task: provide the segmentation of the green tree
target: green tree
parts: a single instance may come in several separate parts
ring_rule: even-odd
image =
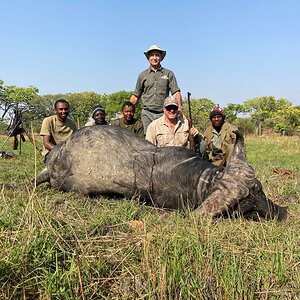
[[[2,116],[2,122],[11,124],[16,115],[17,112],[21,112],[23,117],[22,118],[23,124],[26,128],[26,121],[28,122],[33,120],[37,113],[37,111],[40,111],[40,103],[37,101],[38,97],[38,88],[31,86],[26,88],[13,86],[15,85],[6,86],[2,80],[0,80],[0,109],[3,111]]]
[[[245,136],[248,134],[254,134],[255,132],[255,127],[252,119],[250,118],[237,118],[234,122],[234,124],[243,134]]]
[[[2,80],[0,80],[0,107],[3,111],[2,118],[7,114],[5,113],[11,112],[15,109],[20,109],[24,110],[25,109],[29,110],[33,106],[32,103],[33,99],[38,96],[38,89],[35,87],[31,86],[27,88],[19,87],[13,86],[15,85],[6,86]]]
[[[47,99],[51,99],[51,110],[56,99],[62,98],[66,99],[70,104],[70,118],[76,122],[79,127],[82,127],[91,116],[94,106],[100,105],[104,107],[107,115],[106,120],[109,121],[120,111],[122,106],[124,102],[129,100],[131,92],[124,91],[120,91],[112,94],[105,94],[101,95],[94,92],[88,92],[74,93],[54,95],[47,95]],[[138,107],[137,109],[137,117],[140,112]]]
[[[211,110],[214,106],[214,102],[212,100],[204,98],[199,98],[201,99],[191,99],[191,111],[193,123],[194,126],[201,131],[203,131],[210,125],[209,114]],[[186,117],[189,118],[189,111],[188,106],[187,99],[183,99],[183,112]]]
[[[285,106],[280,109],[275,113],[273,115],[273,121],[275,124],[276,132],[278,132],[282,134],[283,135],[288,135],[299,134],[300,132],[300,108],[296,107],[291,107]]]
[[[107,119],[108,121],[116,117],[121,110],[121,108],[124,102],[129,101],[131,94],[131,92],[125,91],[123,90],[109,95],[108,94],[106,100],[105,107],[107,114]],[[141,112],[140,106],[140,102],[136,107],[136,113],[135,117],[139,117]]]
[[[245,113],[246,110],[244,105],[242,104],[236,104],[230,103],[223,109],[225,109],[226,117],[226,121],[228,121],[230,123],[234,123],[237,119],[239,114],[241,113]]]
[[[255,125],[257,135],[261,135],[262,131],[263,125],[267,125],[269,123],[267,121],[272,119],[272,115],[276,112],[283,107],[291,107],[292,103],[284,98],[281,98],[277,100],[272,96],[263,96],[265,97],[260,97],[245,101],[244,103],[245,111],[249,113]],[[270,127],[270,122],[269,125]]]
[[[81,127],[82,127],[84,123],[88,120],[92,112],[93,108],[97,105],[101,105],[105,108],[106,97],[105,95],[103,96],[94,92],[83,92],[79,93],[70,93],[62,96],[62,98],[66,99],[70,104],[70,118],[74,120],[80,128]]]

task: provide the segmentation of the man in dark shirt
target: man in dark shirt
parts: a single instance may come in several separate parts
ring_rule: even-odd
[[[144,134],[143,125],[142,121],[135,118],[134,117],[135,112],[135,108],[132,102],[128,101],[122,105],[122,117],[111,122],[111,125],[117,126],[128,129],[129,130],[135,133],[141,137],[144,138]]]
[[[100,105],[97,105],[99,106],[94,107],[92,113],[92,120],[89,120],[85,125],[85,126],[102,125],[108,125],[108,123],[105,118],[106,117],[106,113],[104,108]]]
[[[132,94],[130,101],[135,105],[141,98],[142,102],[142,110],[141,119],[143,123],[145,132],[146,132],[148,125],[154,120],[162,116],[163,112],[162,108],[165,100],[169,95],[170,93],[178,100],[179,106],[179,111],[181,111],[182,101],[180,90],[178,86],[176,78],[173,72],[161,66],[161,62],[164,58],[166,54],[166,51],[161,49],[158,45],[153,45],[146,51],[144,53],[150,65],[149,68],[140,73],[138,77],[135,89]]]

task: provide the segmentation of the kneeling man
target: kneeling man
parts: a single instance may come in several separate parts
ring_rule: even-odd
[[[54,109],[56,114],[48,117],[44,119],[41,128],[40,135],[42,136],[44,149],[43,153],[42,153],[44,157],[44,161],[46,161],[46,158],[49,152],[58,144],[65,141],[77,129],[75,123],[68,118],[69,112],[69,103],[64,99],[58,99],[54,105]]]
[[[163,116],[151,122],[147,129],[146,134],[146,139],[155,145],[160,147],[165,146],[180,146],[189,147],[189,133],[194,137],[198,135],[199,133],[197,129],[193,127],[189,130],[188,120],[180,114],[178,110],[179,106],[179,102],[174,96],[165,98],[163,109]]]

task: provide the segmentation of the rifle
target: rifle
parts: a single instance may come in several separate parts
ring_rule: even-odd
[[[200,154],[200,139],[198,135],[194,137],[189,133],[190,150],[199,154]],[[189,117],[188,121],[189,131],[193,126],[191,110],[191,105],[190,101],[191,93],[189,92],[187,92],[187,99],[188,103]]]
[[[190,100],[191,93],[189,92],[187,92],[187,99],[188,103],[189,117],[188,122],[189,130],[189,132],[192,127],[193,126],[192,119],[191,109]],[[189,133],[190,150],[194,152],[196,151],[196,146],[195,141],[192,135]]]

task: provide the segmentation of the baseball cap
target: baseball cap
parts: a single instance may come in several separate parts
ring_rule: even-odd
[[[178,102],[176,98],[172,96],[173,97],[167,97],[164,102],[164,107],[171,106],[171,105],[179,107],[179,106]]]

